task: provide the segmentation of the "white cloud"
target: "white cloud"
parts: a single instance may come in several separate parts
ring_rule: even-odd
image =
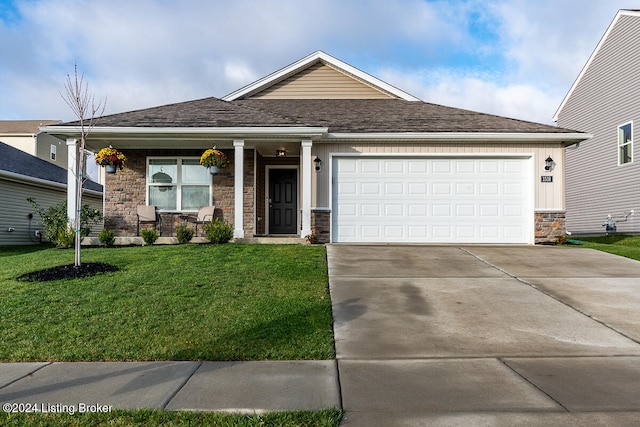
[[[5,22],[0,19],[0,58],[0,119],[72,118],[59,93],[75,61],[84,73],[96,98],[108,97],[107,114],[211,96],[223,96],[314,51],[321,49],[424,100],[547,123],[619,7],[640,7],[640,0],[590,0],[587,7],[582,0],[396,0],[392,4],[385,0],[348,1],[338,0],[271,0],[257,4],[255,0],[92,0],[36,0],[15,2],[21,15]]]
[[[380,72],[383,79],[425,101],[443,105],[536,122],[552,124],[553,111],[550,111],[550,106],[556,105],[562,100],[556,95],[548,93],[532,85],[513,83],[501,83],[497,76],[483,76],[468,74],[459,74],[454,70],[441,70],[429,72],[407,74],[399,70],[387,69]]]
[[[256,75],[255,71],[251,69],[245,64],[234,62],[229,62],[224,65],[224,74],[225,78],[232,82],[236,82],[239,86],[249,82],[257,80],[258,76]]]

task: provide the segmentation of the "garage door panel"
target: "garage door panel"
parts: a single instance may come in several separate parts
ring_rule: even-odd
[[[475,174],[476,172],[476,162],[472,161],[473,160],[466,161],[462,160],[464,161],[459,161],[455,162],[455,169],[458,174]]]
[[[408,203],[408,216],[411,217],[426,217],[427,215],[428,209],[428,205],[425,203],[416,204],[414,203]]]
[[[447,158],[337,158],[333,161],[332,242],[418,242],[451,243],[531,243],[533,232],[533,187],[526,184],[531,178],[527,158],[469,158],[465,159]]]
[[[428,193],[428,186],[426,182],[411,182],[407,184],[408,195],[427,195]]]
[[[432,163],[432,173],[435,174],[450,174],[452,171],[452,164],[450,160],[433,160]]]
[[[400,160],[393,160],[387,161],[383,163],[384,167],[383,168],[385,172],[385,173],[392,174],[403,174],[405,171],[405,162],[399,159]]]
[[[369,161],[365,160],[360,163],[360,172],[363,174],[378,174],[381,172],[380,167],[380,163],[376,160]],[[349,169],[354,171],[355,173],[358,169],[356,166],[354,169]]]
[[[442,216],[447,217],[447,218],[451,216],[451,205],[449,204],[436,204],[432,205],[432,215],[435,217]]]
[[[434,182],[432,185],[432,191],[431,193],[435,195],[447,195],[447,196],[452,194],[451,183],[447,182]]]

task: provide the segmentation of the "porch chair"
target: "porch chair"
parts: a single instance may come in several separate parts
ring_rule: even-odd
[[[159,235],[162,235],[162,218],[157,212],[156,206],[152,205],[137,205],[137,236],[141,235],[140,234],[140,223],[153,223],[155,229],[159,224]]]
[[[215,206],[202,206],[199,210],[196,216],[191,217],[195,225],[195,235],[198,236],[198,224],[202,224],[202,228],[204,232],[204,224],[213,221],[214,216]]]

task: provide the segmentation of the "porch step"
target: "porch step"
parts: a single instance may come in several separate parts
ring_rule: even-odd
[[[257,237],[237,239],[232,240],[236,243],[245,244],[307,244],[306,239],[298,237],[288,237],[290,236],[280,237],[269,236],[265,237]]]
[[[142,237],[138,237],[134,236],[128,237],[115,237],[114,246],[140,246],[144,245],[144,241]],[[154,244],[159,245],[164,245],[177,244],[178,242],[177,237],[159,237]],[[84,237],[81,244],[84,246],[100,246],[101,244],[97,237]]]
[[[269,236],[267,237],[260,237],[237,239],[233,239],[231,242],[242,244],[307,244],[306,239],[297,237],[290,236],[278,237]],[[144,240],[140,237],[135,237],[115,237],[114,246],[131,246],[133,245],[140,246],[144,245]],[[178,244],[177,237],[159,237],[154,245],[173,245]],[[82,242],[82,246],[101,246],[97,237],[85,237]],[[195,236],[189,243],[196,244],[204,244],[210,242],[204,237]]]

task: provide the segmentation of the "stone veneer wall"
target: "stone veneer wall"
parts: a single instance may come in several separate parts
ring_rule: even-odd
[[[554,212],[535,212],[535,244],[557,243],[558,238],[566,234],[565,212],[552,211]]]
[[[105,228],[115,232],[117,236],[135,236],[137,227],[137,219],[136,212],[137,206],[146,204],[146,157],[151,156],[164,156],[171,157],[200,156],[203,150],[124,150],[128,160],[124,170],[112,175],[107,174],[105,186]],[[233,225],[234,219],[234,155],[233,150],[223,150],[230,160],[230,166],[221,170],[220,174],[213,177],[213,203],[216,207],[215,216]],[[253,178],[254,172],[252,150],[246,150],[244,166],[244,228],[246,236],[252,236],[254,232],[253,204],[254,198]],[[167,236],[175,235],[175,229],[181,222],[180,213],[162,213],[163,224],[162,235]]]
[[[311,210],[311,228],[317,235],[317,243],[330,243],[330,236],[331,212],[327,210]]]

